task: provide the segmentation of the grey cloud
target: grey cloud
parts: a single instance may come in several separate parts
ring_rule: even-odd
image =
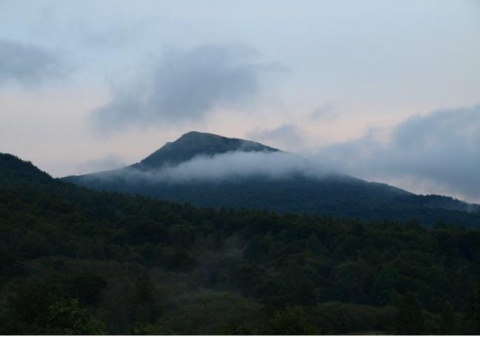
[[[480,199],[480,177],[478,173],[480,168],[480,105],[476,106],[436,111],[426,115],[413,116],[395,127],[388,142],[382,142],[374,131],[357,140],[324,148],[320,152],[321,157],[337,167],[342,167],[350,173],[370,176],[374,177],[381,176],[393,178],[407,177],[412,180],[430,186],[437,186],[439,190],[446,190],[470,199]]]
[[[316,108],[309,116],[311,120],[315,121],[320,120],[329,120],[333,119],[337,116],[335,112],[333,102],[329,102],[325,104]]]
[[[303,144],[305,140],[304,137],[304,131],[299,127],[295,125],[291,124],[285,124],[278,127],[271,129],[256,129],[251,131],[247,133],[246,138],[256,140],[261,142],[265,142],[274,144],[281,147],[289,147],[289,145],[294,144],[298,147],[299,144]]]
[[[114,155],[110,155],[105,157],[88,161],[77,166],[76,168],[79,172],[86,173],[96,172],[109,170],[118,169],[124,167],[128,165],[127,161],[126,161],[119,157]]]
[[[97,29],[91,28],[92,24],[85,25],[81,34],[80,35],[80,42],[90,48],[111,50],[113,48],[120,47],[136,41],[139,37],[140,29],[133,25],[129,25],[116,22],[102,29]]]
[[[116,90],[112,102],[94,112],[95,122],[105,131],[120,129],[131,124],[140,125],[147,125],[160,122],[173,123],[181,123],[187,121],[198,121],[204,119],[207,113],[219,106],[233,107],[237,108],[248,102],[260,92],[260,78],[263,73],[271,70],[269,66],[253,62],[249,60],[253,53],[250,49],[238,47],[213,45],[203,45],[187,50],[177,50],[166,53],[158,63],[135,84],[128,85]]]
[[[138,47],[143,43],[148,43],[153,38],[158,37],[158,33],[154,33],[163,28],[162,23],[163,20],[159,18],[145,18],[134,20],[123,20],[119,21],[112,18],[106,18],[100,21],[92,18],[84,18],[77,22],[70,22],[69,29],[78,33],[78,42],[85,47],[91,49],[102,52],[119,52],[123,48],[133,48]]]
[[[65,68],[63,62],[54,54],[37,46],[28,44],[24,44],[10,40],[0,39],[0,85],[11,82],[15,82],[25,87],[31,87],[39,85],[48,80],[61,77],[65,74]]]

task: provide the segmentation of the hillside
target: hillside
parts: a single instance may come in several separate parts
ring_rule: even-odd
[[[478,206],[465,203],[451,198],[438,196],[419,196],[389,185],[365,181],[336,172],[316,172],[322,169],[313,166],[305,159],[255,142],[190,131],[174,142],[167,144],[138,163],[118,170],[64,178],[64,180],[78,185],[100,190],[115,191],[137,195],[144,195],[177,202],[188,202],[201,207],[263,209],[280,213],[305,213],[319,215],[357,217],[367,220],[379,220],[386,219],[403,221],[413,217],[425,224],[433,225],[439,222],[456,223],[468,226],[479,226],[480,212],[468,214],[463,211],[478,211]]]
[[[388,334],[478,334],[478,317],[473,309],[480,304],[477,294],[480,275],[480,230],[442,225],[429,229],[413,221],[402,222],[390,221],[369,222],[340,218],[299,215],[280,215],[262,211],[243,211],[203,209],[145,198],[87,190],[57,181],[42,174],[29,163],[10,156],[7,164],[0,162],[0,172],[29,172],[33,175],[14,174],[0,184],[0,333],[9,335],[54,334],[210,334],[358,334],[370,332]]]
[[[40,170],[30,162],[23,161],[14,155],[8,154],[0,153],[0,184],[3,185],[13,184],[18,185],[22,184],[35,185],[55,185],[57,182],[46,173]]]

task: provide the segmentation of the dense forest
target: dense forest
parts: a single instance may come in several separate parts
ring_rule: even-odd
[[[416,334],[480,334],[480,228],[465,228],[461,223],[440,222],[427,228],[415,217],[405,221],[386,220],[368,221],[352,218],[295,214],[277,214],[265,211],[198,208],[188,204],[177,204],[144,197],[92,191],[52,179],[28,163],[2,155],[0,165],[0,334],[345,334],[349,333]]]

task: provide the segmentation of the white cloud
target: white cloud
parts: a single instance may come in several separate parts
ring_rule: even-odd
[[[296,155],[284,152],[231,152],[211,157],[205,157],[201,156],[175,166],[146,171],[132,168],[127,173],[127,179],[175,183],[187,183],[193,181],[221,181],[227,179],[241,178],[259,176],[274,179],[281,179],[289,177],[293,175],[301,175],[319,178],[331,172],[328,169],[319,163],[315,163]],[[126,172],[123,171],[118,173],[125,177]],[[111,172],[106,178],[112,178]]]

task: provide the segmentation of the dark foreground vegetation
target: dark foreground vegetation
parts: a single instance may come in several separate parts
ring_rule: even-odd
[[[345,334],[349,333],[416,334],[480,334],[480,229],[464,228],[459,224],[440,223],[428,229],[414,219],[405,222],[373,221],[288,214],[282,215],[259,211],[202,209],[145,198],[87,190],[49,179],[25,163],[12,161],[15,172],[0,170],[0,334]]]

